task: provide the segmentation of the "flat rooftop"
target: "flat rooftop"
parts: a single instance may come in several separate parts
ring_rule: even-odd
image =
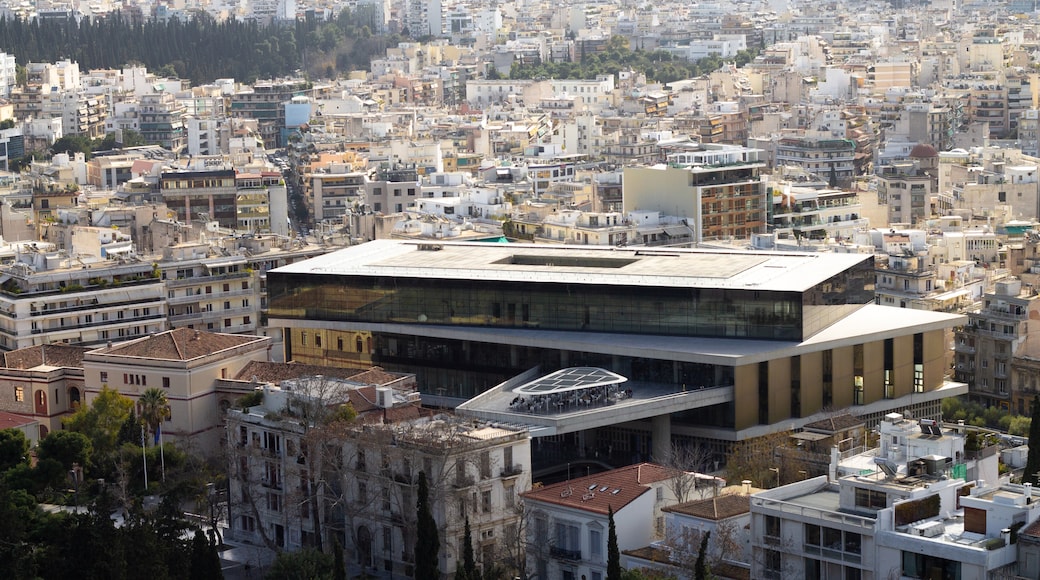
[[[412,278],[480,280],[511,282],[530,282],[707,288],[802,292],[871,258],[869,254],[834,254],[765,252],[707,249],[618,248],[591,246],[553,246],[549,245],[377,240],[282,267],[271,271],[283,274],[310,274]]]

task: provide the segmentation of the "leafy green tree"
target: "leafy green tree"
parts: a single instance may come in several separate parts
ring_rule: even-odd
[[[0,430],[0,472],[5,472],[17,465],[24,464],[28,461],[29,447],[29,442],[24,433],[20,430],[11,428],[9,429]]]
[[[104,385],[101,391],[89,406],[83,405],[70,417],[65,419],[64,423],[68,430],[84,434],[92,441],[95,464],[111,459],[116,450],[116,441],[124,422],[131,416],[133,409],[133,400]]]
[[[122,140],[121,147],[137,147],[145,145],[147,144],[143,136],[139,132],[132,129],[123,129],[122,134]]]
[[[40,441],[37,453],[39,459],[52,459],[58,461],[62,466],[64,470],[69,470],[76,464],[85,468],[89,465],[93,451],[92,443],[88,437],[81,433],[70,431],[56,431],[50,433]]]
[[[1027,461],[1023,476],[1023,482],[1028,482],[1036,485],[1039,479],[1037,472],[1040,471],[1040,421],[1031,421],[1028,438],[1028,443],[1029,449],[1027,457]],[[1030,408],[1030,417],[1040,417],[1040,395],[1035,395]]]
[[[612,506],[608,506],[608,544],[607,548],[608,554],[607,571],[606,580],[621,580],[622,572],[620,561],[620,554]]]
[[[164,391],[156,387],[152,387],[144,391],[139,400],[141,418],[144,423],[150,432],[157,437],[161,424],[166,418],[168,414],[168,400]]]
[[[334,565],[332,556],[313,549],[306,549],[295,552],[280,552],[265,576],[265,580],[332,580]]]
[[[92,153],[91,140],[85,136],[74,134],[64,136],[54,142],[51,147],[51,154],[68,153],[70,156],[76,153],[82,153],[89,159]]]
[[[418,480],[417,505],[416,543],[414,551],[415,563],[415,580],[438,580],[440,576],[438,568],[439,551],[440,545],[438,529],[429,504],[429,492],[425,471],[420,471]]]

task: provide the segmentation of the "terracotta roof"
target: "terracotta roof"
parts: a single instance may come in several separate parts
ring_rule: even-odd
[[[91,351],[98,354],[168,360],[188,361],[239,346],[268,339],[256,336],[216,333],[184,328],[179,328],[138,339]]]
[[[641,463],[597,474],[574,479],[540,488],[536,488],[522,494],[525,498],[603,514],[608,513],[608,506],[618,511],[650,489],[649,484],[668,479],[673,471],[669,468],[651,463]]]
[[[917,145],[910,151],[909,156],[911,158],[931,158],[938,157],[938,151],[932,146],[926,143],[922,143]]]
[[[249,361],[234,378],[243,381],[255,381],[263,383],[277,383],[284,380],[322,375],[334,378],[346,379],[367,372],[363,369],[340,368],[294,363],[281,363],[262,361]]]
[[[85,347],[73,346],[61,344],[49,344],[28,347],[3,353],[3,366],[7,368],[30,369],[45,363],[50,366],[61,367],[83,368],[83,354],[92,349]]]
[[[1019,531],[1018,536],[1027,536],[1040,539],[1040,520],[1038,520]]]
[[[663,508],[662,511],[673,512],[703,519],[720,520],[744,514],[750,512],[750,497],[746,495],[728,494],[701,500],[697,500]]]
[[[37,422],[35,419],[7,412],[0,411],[0,429],[16,428],[33,424]]]
[[[845,413],[826,418],[804,425],[804,429],[813,429],[833,432],[857,426],[865,425],[865,421],[860,417]]]

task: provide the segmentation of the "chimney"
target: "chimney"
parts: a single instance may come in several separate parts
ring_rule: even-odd
[[[1031,503],[1032,493],[1032,484],[1027,482],[1023,484],[1023,494],[1025,498],[1026,504]]]
[[[750,495],[752,482],[751,480],[745,480],[747,479],[741,481],[744,491],[745,495]]]

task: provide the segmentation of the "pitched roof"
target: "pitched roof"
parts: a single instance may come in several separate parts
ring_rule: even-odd
[[[30,369],[44,364],[55,367],[62,367],[83,368],[83,355],[91,348],[59,344],[48,344],[46,345],[37,345],[3,353],[3,366],[7,368]]]
[[[663,508],[662,511],[677,513],[699,518],[718,521],[750,512],[750,496],[740,494],[725,494],[701,500],[697,500]]]
[[[0,430],[11,428],[15,428],[36,423],[38,420],[8,412],[0,411]]]
[[[846,413],[832,416],[804,425],[804,429],[813,429],[834,432],[853,427],[865,425],[865,419]]]
[[[289,379],[295,379],[320,375],[335,378],[346,379],[367,372],[363,369],[328,367],[317,365],[294,363],[282,363],[262,361],[249,361],[235,377],[236,380],[251,381],[263,383],[276,383]]]
[[[652,463],[641,463],[530,490],[522,494],[525,498],[607,515],[609,506],[616,512],[652,488],[648,485],[671,478],[672,469]]]
[[[187,361],[250,343],[270,340],[265,337],[207,332],[185,328],[178,328],[138,339],[91,351],[98,354],[155,359]]]

